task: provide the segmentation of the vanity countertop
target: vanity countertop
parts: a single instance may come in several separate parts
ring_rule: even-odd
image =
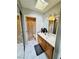
[[[55,47],[56,35],[51,33],[46,33],[46,35],[43,33],[38,33],[39,37],[40,36],[47,42],[52,46]]]

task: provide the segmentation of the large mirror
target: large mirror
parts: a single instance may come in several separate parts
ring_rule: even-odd
[[[56,34],[57,32],[57,30],[59,22],[59,16],[58,15],[56,16],[49,16],[48,21],[49,19],[48,23],[49,23],[48,27],[48,31],[51,33]]]

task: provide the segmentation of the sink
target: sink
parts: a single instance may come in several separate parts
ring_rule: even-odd
[[[46,33],[45,37],[46,35],[46,39],[50,39],[56,37],[56,35],[51,33]]]

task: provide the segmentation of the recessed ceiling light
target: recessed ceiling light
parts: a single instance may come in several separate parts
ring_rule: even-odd
[[[46,1],[42,0],[37,0],[37,2],[35,8],[42,10],[43,10],[47,7],[48,3]]]

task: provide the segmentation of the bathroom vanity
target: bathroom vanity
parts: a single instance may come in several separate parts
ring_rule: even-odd
[[[38,42],[45,52],[48,58],[48,59],[52,59],[53,57],[54,48],[55,48],[56,35],[51,33],[45,33],[47,34],[41,33],[36,34],[38,35]]]

